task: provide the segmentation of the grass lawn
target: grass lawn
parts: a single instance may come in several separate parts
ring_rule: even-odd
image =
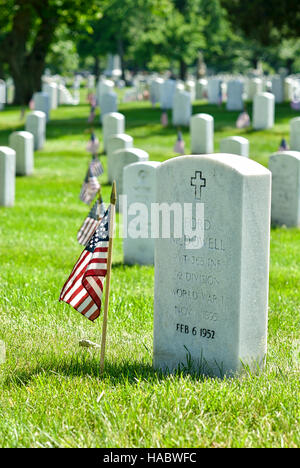
[[[6,343],[7,360],[0,367],[0,447],[294,447],[299,446],[299,365],[300,251],[300,229],[272,228],[271,244],[268,350],[266,370],[258,375],[246,374],[237,379],[198,378],[187,375],[163,376],[152,369],[153,292],[154,267],[123,266],[121,239],[115,239],[105,375],[99,378],[99,350],[81,349],[77,342],[83,337],[100,343],[102,320],[91,323],[66,304],[58,303],[59,293],[81,251],[76,239],[76,233],[88,210],[78,197],[89,159],[86,150],[89,106],[83,101],[78,107],[61,107],[50,114],[52,118],[47,127],[47,139],[44,149],[35,153],[35,171],[32,177],[18,177],[16,181],[16,201],[14,209],[0,207],[0,339]],[[197,102],[192,111],[211,113],[215,119],[215,152],[219,149],[220,138],[232,135],[242,135],[250,139],[250,157],[267,166],[269,155],[277,150],[282,136],[289,138],[289,119],[297,115],[286,104],[276,106],[276,126],[269,131],[235,130],[235,123],[238,113]],[[119,110],[126,115],[126,130],[134,139],[135,146],[148,151],[152,160],[162,161],[174,156],[173,149],[177,134],[172,126],[163,129],[159,123],[161,111],[145,102],[120,104]],[[9,132],[25,129],[18,108],[8,107],[0,113],[0,145],[7,145]],[[104,198],[108,203],[110,191],[105,174],[101,177]],[[187,155],[190,147],[189,131],[183,130]],[[101,131],[97,114],[96,133],[101,140]],[[106,168],[106,156],[101,160]]]

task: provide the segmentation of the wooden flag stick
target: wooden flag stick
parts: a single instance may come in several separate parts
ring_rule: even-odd
[[[114,180],[112,188],[110,204],[111,204],[110,210],[109,235],[108,255],[107,260],[107,270],[105,290],[105,301],[103,318],[102,333],[101,351],[100,360],[100,374],[103,373],[104,368],[104,364],[106,341],[107,330],[108,310],[109,304],[110,282],[111,272],[112,258],[112,254],[114,223],[115,212],[116,196],[116,184]]]

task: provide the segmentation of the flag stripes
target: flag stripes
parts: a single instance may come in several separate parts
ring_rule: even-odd
[[[107,261],[109,241],[109,229],[110,207],[109,207],[96,229],[85,249],[80,256],[62,289],[59,300],[67,303],[87,318],[93,321],[100,315],[104,279],[107,273]]]

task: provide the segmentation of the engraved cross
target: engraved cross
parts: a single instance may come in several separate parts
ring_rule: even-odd
[[[201,189],[202,187],[206,187],[206,179],[204,178],[202,178],[202,171],[195,171],[195,176],[193,177],[191,177],[191,186],[194,187],[195,187],[195,198],[197,199],[201,199]]]

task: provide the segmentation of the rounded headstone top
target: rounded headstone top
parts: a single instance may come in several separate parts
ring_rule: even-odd
[[[261,98],[261,97],[274,100],[275,98],[274,94],[267,92],[259,92],[261,93],[257,93],[254,97],[256,98],[255,99]]]
[[[0,155],[11,156],[13,157],[16,154],[14,149],[11,148],[6,146],[0,146]]]
[[[173,158],[166,161],[161,164],[160,169],[174,166],[178,166],[179,171],[181,165],[194,165],[204,163],[214,164],[219,167],[223,166],[226,169],[230,169],[244,176],[270,175],[270,171],[260,164],[253,160],[235,154],[223,153],[212,153],[214,154],[196,155],[186,155]]]
[[[296,159],[300,161],[300,151],[284,150],[286,151],[281,151],[274,153],[270,156],[270,160],[276,158],[282,158],[284,155],[285,159],[287,157],[294,159]]]
[[[110,112],[108,113],[103,116],[103,120],[109,120],[111,118],[120,120],[124,120],[125,118],[126,117],[122,114],[118,112]]]
[[[155,169],[161,165],[161,162],[155,161],[140,161],[142,162],[138,162],[132,163],[128,165],[124,168],[124,171],[127,171],[135,168],[138,169],[146,168],[149,169]]]
[[[239,136],[229,136],[231,137],[227,137],[221,140],[222,141],[235,141],[239,143],[244,144],[249,143],[249,140],[247,138]]]
[[[209,114],[203,113],[200,113],[192,115],[191,119],[198,119],[198,118],[210,121],[215,119],[213,117],[213,116]]]
[[[39,117],[42,118],[46,118],[46,114],[45,112],[36,110],[37,111],[32,111],[29,115],[28,113],[28,117],[33,116]]]
[[[296,117],[292,119],[291,118],[290,123],[292,125],[300,122],[300,117]]]
[[[117,133],[119,134],[114,134],[109,136],[108,139],[108,141],[110,141],[114,139],[118,139],[123,141],[126,142],[132,142],[133,140],[133,139],[130,135],[123,133]]]
[[[33,139],[34,137],[32,133],[27,131],[14,131],[16,132],[11,132],[13,133],[9,136],[16,137],[21,137],[25,139]]]

